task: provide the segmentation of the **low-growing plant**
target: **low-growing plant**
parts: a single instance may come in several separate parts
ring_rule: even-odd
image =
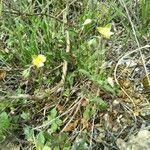
[[[7,130],[9,130],[10,126],[10,122],[8,114],[6,112],[2,112],[1,114],[0,112],[0,141],[6,140],[5,139],[7,134]]]
[[[117,98],[117,93],[119,89],[114,80],[118,80],[112,75],[115,67],[115,63],[122,54],[137,47],[128,16],[122,2],[124,2],[129,10],[132,22],[133,22],[137,36],[139,40],[139,45],[143,45],[148,41],[149,31],[150,2],[147,0],[132,1],[124,0],[115,1],[111,0],[104,1],[94,0],[65,0],[53,0],[49,1],[43,0],[7,0],[7,2],[1,0],[0,3],[0,93],[0,119],[0,142],[12,136],[15,137],[13,142],[19,142],[22,147],[26,146],[36,150],[85,150],[94,145],[92,149],[101,149],[96,139],[97,135],[100,133],[98,126],[105,129],[105,125],[103,115],[100,119],[100,126],[97,118],[110,107],[109,97],[113,98]],[[107,146],[116,143],[111,139],[116,139],[116,134],[111,137],[106,137],[107,142],[100,140],[103,146]],[[111,119],[120,111],[112,110],[107,112]],[[121,130],[119,137],[126,130]],[[112,131],[107,127],[106,133]],[[87,121],[87,126],[81,123]],[[123,109],[120,114],[123,116]],[[1,74],[5,72],[5,76]],[[109,98],[105,99],[105,95]],[[128,72],[128,69],[123,72]],[[134,108],[131,105],[130,109]]]

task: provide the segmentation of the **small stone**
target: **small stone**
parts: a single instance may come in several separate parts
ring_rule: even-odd
[[[120,150],[149,150],[150,146],[150,139],[149,141],[150,137],[150,131],[146,130],[142,130],[140,131],[139,131],[137,135],[133,136],[135,135],[131,135],[128,141],[126,143],[125,141],[121,139],[117,139],[117,142],[116,143]]]
[[[123,139],[119,138],[118,138],[116,142],[116,144],[120,150],[126,150],[126,143]]]
[[[142,116],[146,119],[150,119],[150,106],[148,106],[142,109],[140,115],[141,113],[141,117]]]
[[[113,106],[118,106],[119,105],[119,101],[118,100],[114,100],[113,102]]]
[[[150,138],[150,132],[147,130],[141,130],[140,132],[139,130],[138,137],[142,139],[145,138]]]

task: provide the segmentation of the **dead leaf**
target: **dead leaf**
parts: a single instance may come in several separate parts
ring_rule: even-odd
[[[6,71],[4,70],[0,70],[0,80],[4,80],[6,77]]]
[[[89,128],[89,124],[87,119],[83,118],[81,120],[81,124],[83,125],[83,129],[88,129]]]
[[[78,120],[77,120],[74,122],[69,124],[64,130],[66,132],[71,131],[75,129],[78,123]]]
[[[58,104],[57,107],[58,112],[61,113],[63,112],[64,107]]]
[[[87,106],[89,102],[85,99],[83,101],[82,99],[81,106],[85,107],[86,106]]]

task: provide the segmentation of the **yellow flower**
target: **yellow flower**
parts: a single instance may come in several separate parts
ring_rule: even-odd
[[[43,67],[44,65],[45,60],[46,62],[46,57],[44,55],[40,54],[38,56],[34,57],[33,56],[32,64],[39,68],[39,67]]]
[[[99,33],[102,34],[103,37],[109,39],[111,35],[115,34],[109,30],[111,30],[111,24],[109,24],[103,27],[99,27],[97,28]]]

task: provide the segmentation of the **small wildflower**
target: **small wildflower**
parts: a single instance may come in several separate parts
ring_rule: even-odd
[[[103,37],[107,39],[109,39],[111,35],[115,34],[109,30],[111,30],[111,24],[109,24],[103,27],[99,27],[97,28],[99,33],[102,34]]]
[[[45,66],[44,65],[45,60],[46,62],[46,57],[44,55],[40,54],[38,56],[34,57],[33,56],[32,64],[36,66],[37,68]]]

